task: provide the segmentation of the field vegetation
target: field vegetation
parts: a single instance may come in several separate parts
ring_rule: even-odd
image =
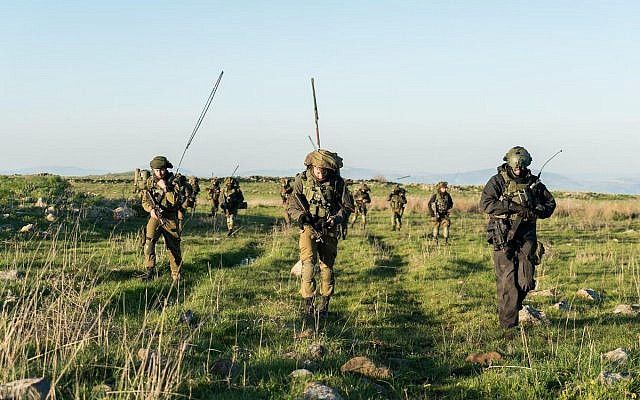
[[[640,201],[637,197],[579,193],[555,193],[559,206],[555,216],[538,224],[547,253],[537,272],[538,290],[552,290],[551,297],[531,296],[525,302],[546,313],[549,323],[522,327],[515,338],[505,338],[498,326],[491,250],[484,237],[486,217],[477,209],[480,187],[451,187],[454,204],[451,246],[437,245],[426,236],[432,230],[425,206],[433,185],[408,185],[409,202],[402,231],[393,233],[386,198],[392,183],[370,182],[373,200],[366,232],[356,225],[340,245],[336,269],[336,292],[328,319],[311,321],[300,317],[299,283],[289,272],[298,259],[297,229],[284,227],[277,180],[255,179],[240,182],[249,206],[240,216],[241,231],[227,239],[223,219],[211,219],[204,180],[197,210],[186,218],[183,237],[184,279],[173,287],[162,242],[158,247],[161,276],[152,282],[141,282],[142,260],[139,231],[146,219],[145,215],[117,221],[110,210],[120,205],[138,206],[129,181],[122,177],[68,180],[50,176],[0,178],[0,384],[24,378],[45,377],[52,385],[50,398],[63,399],[299,399],[309,380],[332,386],[347,399],[513,398],[518,399],[636,398],[640,393],[640,335],[638,315],[613,314],[616,305],[640,303]],[[340,367],[353,356],[365,356],[391,369],[393,377],[378,379],[340,371]],[[498,352],[502,358],[484,365],[465,360],[471,353]],[[602,354],[621,347],[630,354],[626,362],[608,362]],[[599,301],[586,301],[575,295],[582,288],[590,288],[603,295]],[[44,220],[44,206],[34,206],[38,198],[57,209],[55,221]],[[631,378],[608,384],[600,377],[604,373],[629,373]],[[290,378],[290,372],[305,367],[314,373],[308,378]],[[567,312],[551,307],[563,299],[570,306]],[[34,229],[19,234],[20,228],[31,223]]]

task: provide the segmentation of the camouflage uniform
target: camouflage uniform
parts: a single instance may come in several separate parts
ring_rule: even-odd
[[[197,205],[197,198],[201,190],[199,184],[199,178],[198,178],[194,176],[190,176],[188,180],[189,185],[191,189],[191,191],[189,201],[189,208],[195,209]]]
[[[144,251],[146,272],[142,279],[150,279],[154,276],[156,264],[155,246],[160,237],[163,237],[168,251],[172,278],[176,281],[180,278],[182,262],[180,243],[180,222],[182,218],[186,201],[186,196],[183,189],[178,186],[177,181],[181,179],[168,171],[163,180],[166,185],[166,189],[162,189],[159,185],[159,179],[154,175],[149,178],[147,182],[148,189],[143,193],[141,200],[143,209],[150,213],[154,211],[160,218],[151,216],[146,226]],[[164,156],[156,156],[149,165],[154,169],[168,169],[174,167]]]
[[[370,188],[364,183],[354,190],[353,195],[354,207],[355,205],[354,213],[351,224],[352,228],[354,226],[359,215],[361,219],[361,225],[364,229],[366,226],[366,218],[368,210],[367,207],[371,202],[370,192]]]
[[[290,178],[282,178],[281,183],[280,194],[282,202],[282,205],[284,209],[284,213],[285,223],[287,227],[291,225],[291,218],[288,212],[287,208],[288,200],[293,191],[293,189],[290,184]]]
[[[353,207],[351,203],[351,198],[345,183],[339,174],[339,170],[342,166],[342,159],[335,153],[324,150],[317,150],[307,155],[305,162],[307,170],[297,175],[294,182],[292,195],[288,198],[288,211],[292,219],[300,224],[301,230],[299,244],[302,267],[301,288],[300,292],[305,302],[305,310],[307,314],[312,314],[314,309],[314,297],[317,292],[316,278],[318,266],[320,278],[319,293],[322,297],[319,311],[321,316],[326,316],[328,312],[329,299],[334,294],[334,265],[337,254],[339,228],[344,221],[348,220],[350,211]],[[327,172],[327,176],[323,181],[319,181],[313,173],[313,167],[323,168]]]
[[[399,184],[396,184],[392,192],[388,196],[387,200],[390,204],[392,212],[392,230],[401,229],[402,225],[402,218],[407,201],[406,196],[406,191],[403,187],[402,189]]]
[[[247,208],[247,204],[244,200],[243,194],[240,188],[238,180],[233,177],[225,179],[224,185],[225,185],[222,191],[223,200],[221,207],[225,213],[226,217],[228,231],[227,236],[232,236],[235,226],[238,210]]]
[[[498,173],[491,178],[484,187],[480,202],[480,208],[490,216],[487,231],[488,242],[494,246],[493,258],[496,274],[499,320],[503,328],[510,328],[518,325],[518,314],[527,293],[535,287],[535,267],[540,261],[543,248],[537,241],[536,220],[550,217],[557,206],[552,195],[542,183],[527,168],[531,162],[531,156],[523,147],[513,147],[504,158],[505,163],[498,168]],[[521,170],[519,177],[513,172],[516,168]]]
[[[450,222],[450,211],[453,206],[453,201],[450,195],[446,190],[448,186],[447,182],[439,182],[436,186],[436,193],[433,194],[429,200],[428,204],[428,208],[433,221],[433,231],[432,235],[434,240],[438,241],[439,231],[442,226],[442,232],[446,243],[448,243]]]
[[[214,217],[216,216],[220,203],[219,199],[221,194],[220,181],[216,178],[212,178],[212,185],[208,190],[210,198],[212,202],[211,213],[210,215]]]

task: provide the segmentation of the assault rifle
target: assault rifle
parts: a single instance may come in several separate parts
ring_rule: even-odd
[[[312,235],[316,242],[321,243],[322,241],[322,234],[319,232],[314,225],[318,222],[316,217],[312,214],[310,210],[310,206],[307,199],[300,193],[294,193],[293,196],[296,201],[298,205],[303,211],[303,216],[304,214],[307,221],[307,225],[311,231]],[[326,230],[326,226],[321,226],[322,233]],[[300,228],[303,229],[305,224],[301,224]]]
[[[148,196],[152,203],[152,207],[153,211],[155,211],[156,216],[160,223],[160,226],[164,226],[168,221],[164,216],[163,214],[163,210],[161,206],[155,198],[152,193],[151,189],[147,189],[146,192],[147,196]]]

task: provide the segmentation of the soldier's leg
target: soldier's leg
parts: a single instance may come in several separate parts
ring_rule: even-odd
[[[362,221],[361,219],[361,224],[363,228],[366,227],[367,219],[367,210],[365,209],[363,213],[361,215]]]
[[[437,218],[433,223],[433,230],[432,235],[433,239],[437,241],[438,240],[439,232],[440,222]]]
[[[300,259],[302,266],[301,286],[300,291],[302,297],[306,299],[313,299],[316,291],[315,270],[315,264],[318,259],[318,252],[317,243],[314,239],[311,230],[308,226],[305,226],[300,235],[299,243],[300,255]]]
[[[180,245],[181,241],[179,229],[177,222],[178,221],[170,220],[160,229],[162,233],[168,253],[171,271],[171,276],[174,281],[180,279],[182,263],[181,251],[181,247]]]
[[[402,226],[402,217],[403,217],[402,213],[399,212],[397,215],[398,225],[398,230],[400,230]]]
[[[449,217],[445,217],[442,222],[443,232],[443,236],[445,240],[446,243],[448,243],[449,236],[450,230],[450,221]]]
[[[337,238],[325,236],[322,244],[320,244],[318,250],[320,262],[320,292],[322,299],[319,312],[321,317],[326,317],[328,313],[329,300],[334,293],[335,286],[334,265],[337,254],[337,250],[338,242]]]
[[[156,264],[156,259],[155,246],[161,234],[159,230],[160,223],[158,219],[150,218],[146,225],[145,232],[144,257],[144,265],[146,272],[143,278],[150,279],[153,275]]]
[[[392,211],[392,230],[396,231],[396,212],[394,211]]]
[[[285,209],[284,214],[285,223],[287,227],[291,225],[291,219],[289,214]]]
[[[517,276],[518,288],[523,292],[522,299],[523,300],[527,293],[535,288],[535,262],[537,243],[535,240],[526,240],[518,250],[517,256],[518,260],[518,267]]]
[[[514,263],[514,257],[504,250],[500,250],[493,253],[493,257],[496,274],[498,309],[498,313],[501,326],[505,328],[510,328],[518,325],[518,314],[520,307],[520,294],[516,284],[516,266]]]

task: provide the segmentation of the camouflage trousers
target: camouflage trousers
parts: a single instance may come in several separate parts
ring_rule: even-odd
[[[156,256],[155,247],[160,237],[164,238],[165,245],[168,251],[171,273],[173,279],[179,278],[182,264],[182,260],[180,242],[179,221],[176,219],[169,219],[165,225],[161,226],[160,221],[155,218],[150,218],[146,226],[145,235],[144,255],[145,259],[144,263],[147,270],[155,269],[156,265]]]
[[[355,210],[353,214],[351,223],[352,227],[353,227],[358,219],[358,217],[360,217],[362,226],[365,226],[367,221],[366,218],[367,214],[367,210],[366,206],[356,206]]]
[[[211,215],[214,216],[218,213],[217,212],[219,207],[219,201],[215,200],[213,202],[212,200]]]
[[[287,204],[283,205],[285,207],[284,210],[283,214],[285,221],[285,223],[287,227],[291,225],[291,218],[288,212],[287,213],[286,205]]]
[[[451,223],[448,215],[440,218],[433,218],[433,238],[436,239],[438,238],[440,232],[440,228],[442,228],[442,234],[445,239],[448,239],[449,235],[450,225]]]
[[[303,298],[310,298],[315,296],[317,290],[316,277],[318,274],[316,267],[319,265],[320,295],[329,297],[333,295],[335,283],[333,266],[337,255],[338,240],[335,236],[327,235],[321,235],[322,242],[318,242],[309,227],[306,225],[300,234],[299,244],[302,267],[301,287],[300,292]]]
[[[226,221],[228,230],[231,231],[235,228],[236,221],[237,217],[237,213],[231,212],[230,212],[226,214]]]
[[[393,210],[392,219],[392,229],[395,230],[397,229],[400,230],[402,226],[402,222],[403,210]]]
[[[513,327],[518,325],[518,318],[519,310],[522,309],[522,303],[529,291],[534,289],[535,285],[534,275],[535,271],[535,262],[537,242],[532,240],[528,240],[521,243],[514,248],[510,247],[502,250],[494,251],[493,258],[496,275],[498,309],[498,313],[501,326],[505,328]]]

